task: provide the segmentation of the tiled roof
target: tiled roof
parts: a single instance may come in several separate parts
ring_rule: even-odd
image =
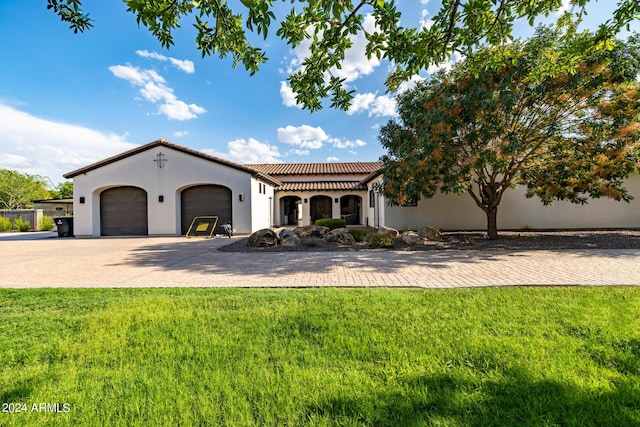
[[[367,189],[366,185],[362,185],[357,181],[314,181],[312,182],[288,182],[276,187],[276,191],[335,191],[354,190],[358,191]]]
[[[246,166],[272,176],[285,175],[314,175],[337,174],[354,174],[367,175],[379,170],[382,166],[382,162],[343,162],[339,163],[290,163],[268,164],[255,164]]]

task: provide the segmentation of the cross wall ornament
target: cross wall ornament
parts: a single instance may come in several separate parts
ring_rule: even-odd
[[[163,168],[164,164],[164,163],[168,161],[165,154],[161,152],[160,152],[156,155],[156,159],[153,161],[157,163],[158,168]]]

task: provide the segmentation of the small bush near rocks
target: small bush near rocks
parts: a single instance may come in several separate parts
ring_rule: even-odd
[[[55,226],[53,219],[49,217],[45,216],[44,216],[40,219],[39,224],[39,229],[43,231],[51,231]]]
[[[366,243],[375,248],[389,248],[394,246],[394,237],[387,233],[381,233],[380,232],[376,233],[368,234],[365,238]]]
[[[325,219],[320,219],[315,221],[315,225],[318,226],[322,226],[327,227],[331,230],[337,229],[338,228],[342,228],[346,227],[346,220],[338,218],[323,218]]]
[[[22,232],[28,231],[32,228],[30,223],[29,222],[22,219],[22,217],[18,217],[14,222],[14,228]]]
[[[349,229],[349,233],[353,236],[356,242],[360,242],[364,241],[366,234],[365,230],[361,229]]]
[[[12,224],[10,219],[5,217],[0,217],[0,232],[4,232],[12,230]]]

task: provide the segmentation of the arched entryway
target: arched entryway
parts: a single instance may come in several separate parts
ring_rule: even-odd
[[[286,196],[280,199],[282,215],[281,222],[282,225],[297,225],[302,215],[302,198],[295,196]]]
[[[218,216],[218,222],[214,233],[222,234],[221,225],[232,222],[232,193],[230,189],[224,186],[216,185],[198,185],[184,189],[181,194],[181,234],[186,234],[193,220],[197,216]]]
[[[310,217],[312,225],[316,220],[326,218],[332,218],[332,199],[327,196],[314,196],[310,198]]]
[[[100,234],[103,236],[121,236],[148,235],[147,192],[141,188],[130,186],[124,186],[107,189],[100,194]]]
[[[341,216],[342,219],[346,220],[347,225],[361,225],[361,211],[362,199],[360,196],[352,195],[347,195],[340,198]]]

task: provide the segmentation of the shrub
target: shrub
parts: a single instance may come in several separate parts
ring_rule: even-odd
[[[22,232],[28,231],[32,228],[30,223],[29,222],[22,219],[22,217],[18,217],[14,222],[14,228]]]
[[[366,243],[375,248],[388,248],[394,246],[394,237],[387,233],[381,233],[380,232],[376,233],[368,234],[365,238]]]
[[[349,233],[353,236],[356,242],[362,242],[364,239],[366,234],[365,230],[361,229],[348,229]]]
[[[12,230],[12,224],[10,219],[5,217],[0,217],[0,232],[3,232]]]
[[[315,221],[315,225],[318,226],[322,226],[327,227],[331,230],[337,229],[338,228],[342,228],[346,227],[346,220],[337,218],[323,218],[325,219],[320,219]]]
[[[44,216],[40,219],[39,224],[39,230],[46,231],[51,231],[55,226],[53,219],[47,216]]]

